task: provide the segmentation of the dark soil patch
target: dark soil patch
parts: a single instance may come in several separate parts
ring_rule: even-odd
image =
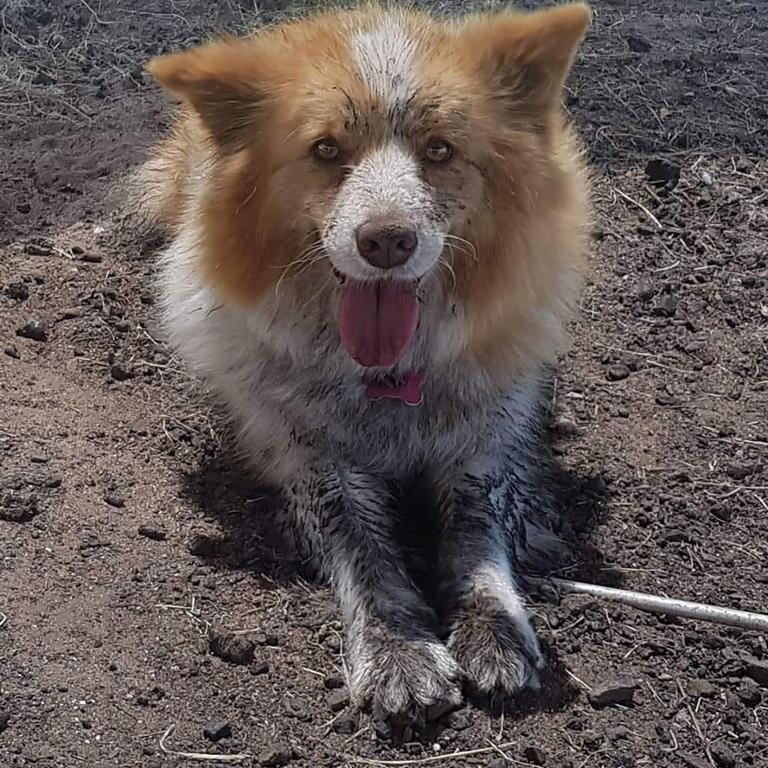
[[[351,766],[351,755],[400,761],[512,742],[509,747],[445,761],[446,767],[520,765],[581,768],[768,765],[766,637],[716,626],[667,620],[579,597],[534,606],[551,665],[541,693],[501,707],[453,713],[419,741],[397,747],[378,742],[370,723],[348,709],[343,689],[338,616],[327,591],[309,584],[268,538],[269,495],[251,487],[228,461],[222,424],[159,337],[152,285],[154,244],[145,242],[116,213],[127,175],[168,121],[165,102],[140,69],[150,55],[198,41],[217,29],[238,28],[255,17],[251,2],[11,0],[0,8],[0,381],[0,765],[146,767],[178,764],[159,747],[162,734],[177,724],[165,747],[193,752],[250,753],[245,765]],[[595,24],[570,84],[568,104],[595,164],[597,207],[592,278],[558,380],[554,442],[563,470],[563,501],[578,536],[576,577],[756,611],[768,605],[768,420],[768,159],[768,20],[759,2],[598,1]]]

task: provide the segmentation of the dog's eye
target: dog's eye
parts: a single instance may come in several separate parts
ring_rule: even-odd
[[[312,150],[315,157],[320,160],[327,162],[335,160],[339,155],[340,151],[336,142],[332,139],[321,139],[315,143]]]
[[[451,159],[453,155],[453,147],[446,141],[441,139],[433,138],[427,144],[424,151],[425,158],[430,162],[436,164],[445,163]]]

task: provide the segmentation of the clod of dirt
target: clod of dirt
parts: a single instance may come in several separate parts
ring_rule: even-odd
[[[607,373],[607,377],[609,381],[620,381],[629,377],[630,371],[626,365],[622,364],[617,364],[609,366]]]
[[[88,263],[100,263],[103,261],[103,257],[99,254],[86,252],[79,255],[79,260]]]
[[[260,753],[259,760],[260,765],[269,768],[273,768],[286,765],[291,762],[293,755],[292,750],[284,744],[272,744],[266,746],[264,750]]]
[[[719,690],[707,680],[696,679],[691,682],[690,687],[691,694],[695,697],[699,698],[710,698],[716,696]]]
[[[670,294],[664,294],[659,299],[653,309],[653,313],[658,316],[673,317],[677,309],[678,303],[677,298]]]
[[[744,659],[747,676],[763,687],[768,687],[768,660],[764,659],[760,660],[752,656],[745,656]]]
[[[20,355],[17,348],[13,345],[9,345],[4,348],[4,354],[14,359],[20,359]]]
[[[225,738],[230,738],[232,735],[232,729],[230,723],[225,721],[211,721],[204,726],[203,733],[205,738],[215,743]]]
[[[326,701],[330,710],[335,713],[345,709],[350,703],[350,696],[347,690],[342,688],[331,691],[326,697]]]
[[[0,519],[8,522],[21,523],[27,522],[40,514],[42,511],[38,497],[35,493],[22,492],[24,493],[11,492],[9,493],[0,494]]]
[[[760,705],[762,701],[762,696],[758,684],[753,680],[749,678],[745,678],[740,684],[737,691],[738,698],[746,705],[750,707],[756,707]]]
[[[110,376],[116,381],[120,382],[125,381],[134,377],[135,373],[130,365],[118,363],[114,363],[110,369]]]
[[[646,39],[636,35],[627,35],[625,38],[630,51],[637,53],[644,53],[649,51],[652,49],[652,45]]]
[[[121,496],[117,494],[113,493],[107,493],[104,497],[104,501],[110,506],[117,508],[123,508],[125,505],[125,499]]]
[[[683,762],[683,763],[691,768],[711,768],[710,764],[704,759],[683,751],[678,751],[677,754]]]
[[[669,190],[673,189],[680,180],[681,170],[680,166],[667,160],[658,158],[650,161],[646,164],[645,172],[650,183],[658,187],[663,187]]]
[[[619,704],[626,706],[632,704],[635,691],[638,687],[635,681],[626,677],[620,677],[594,686],[588,696],[590,703],[595,707],[601,707]]]
[[[710,748],[710,752],[718,768],[733,768],[736,764],[736,755],[728,745],[721,742],[714,742]]]
[[[257,676],[262,675],[268,673],[270,668],[268,663],[265,661],[259,661],[252,664],[249,669],[252,675]]]
[[[167,533],[165,530],[146,525],[141,525],[138,529],[138,534],[146,538],[156,541],[164,541],[167,537]]]
[[[216,656],[227,662],[240,665],[249,664],[253,661],[255,649],[255,644],[243,636],[234,634],[220,630],[212,630],[209,639],[209,650]]]
[[[540,748],[536,746],[527,746],[523,752],[523,756],[526,761],[534,765],[545,766],[547,757],[545,752]]]
[[[339,675],[329,675],[324,678],[324,685],[328,690],[332,690],[345,687],[345,683],[344,679]]]
[[[16,301],[23,301],[29,298],[29,287],[23,282],[17,282],[9,283],[4,290],[5,295],[9,298]]]
[[[38,320],[31,320],[16,329],[16,335],[20,337],[25,338],[39,342],[45,342],[48,338],[47,330],[45,324]]]
[[[347,735],[355,734],[358,729],[359,721],[358,717],[353,712],[342,716],[333,722],[333,730],[337,733]]]
[[[619,725],[617,726],[606,728],[606,735],[611,742],[631,737],[632,732],[628,727],[623,725]]]
[[[218,550],[219,542],[216,538],[203,534],[195,534],[190,539],[188,545],[188,550],[192,555],[205,558],[214,556]]]
[[[50,459],[47,455],[41,453],[37,453],[30,456],[30,462],[37,464],[44,464],[48,463]]]

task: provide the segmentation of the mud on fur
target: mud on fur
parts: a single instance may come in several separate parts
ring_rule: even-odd
[[[557,546],[558,521],[547,485],[546,450],[541,433],[549,368],[563,342],[563,328],[579,292],[588,212],[587,178],[578,144],[561,108],[562,87],[591,15],[586,5],[574,4],[529,14],[505,11],[444,22],[423,13],[368,6],[352,11],[334,11],[155,59],[149,73],[182,102],[174,127],[140,172],[141,195],[149,213],[173,238],[162,256],[160,284],[165,324],[172,342],[226,404],[257,476],[282,488],[285,524],[331,582],[344,617],[352,695],[389,720],[422,719],[430,709],[459,704],[463,687],[483,695],[507,695],[536,684],[542,658],[516,579],[529,563]],[[407,490],[416,480],[428,490],[436,589],[425,592],[402,534]]]

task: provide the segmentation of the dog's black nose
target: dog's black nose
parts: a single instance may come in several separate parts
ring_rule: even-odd
[[[383,226],[377,223],[370,223],[360,227],[357,231],[356,235],[358,251],[362,257],[372,265],[384,269],[388,269],[404,264],[414,252],[418,243],[418,238],[415,230],[400,226]]]

